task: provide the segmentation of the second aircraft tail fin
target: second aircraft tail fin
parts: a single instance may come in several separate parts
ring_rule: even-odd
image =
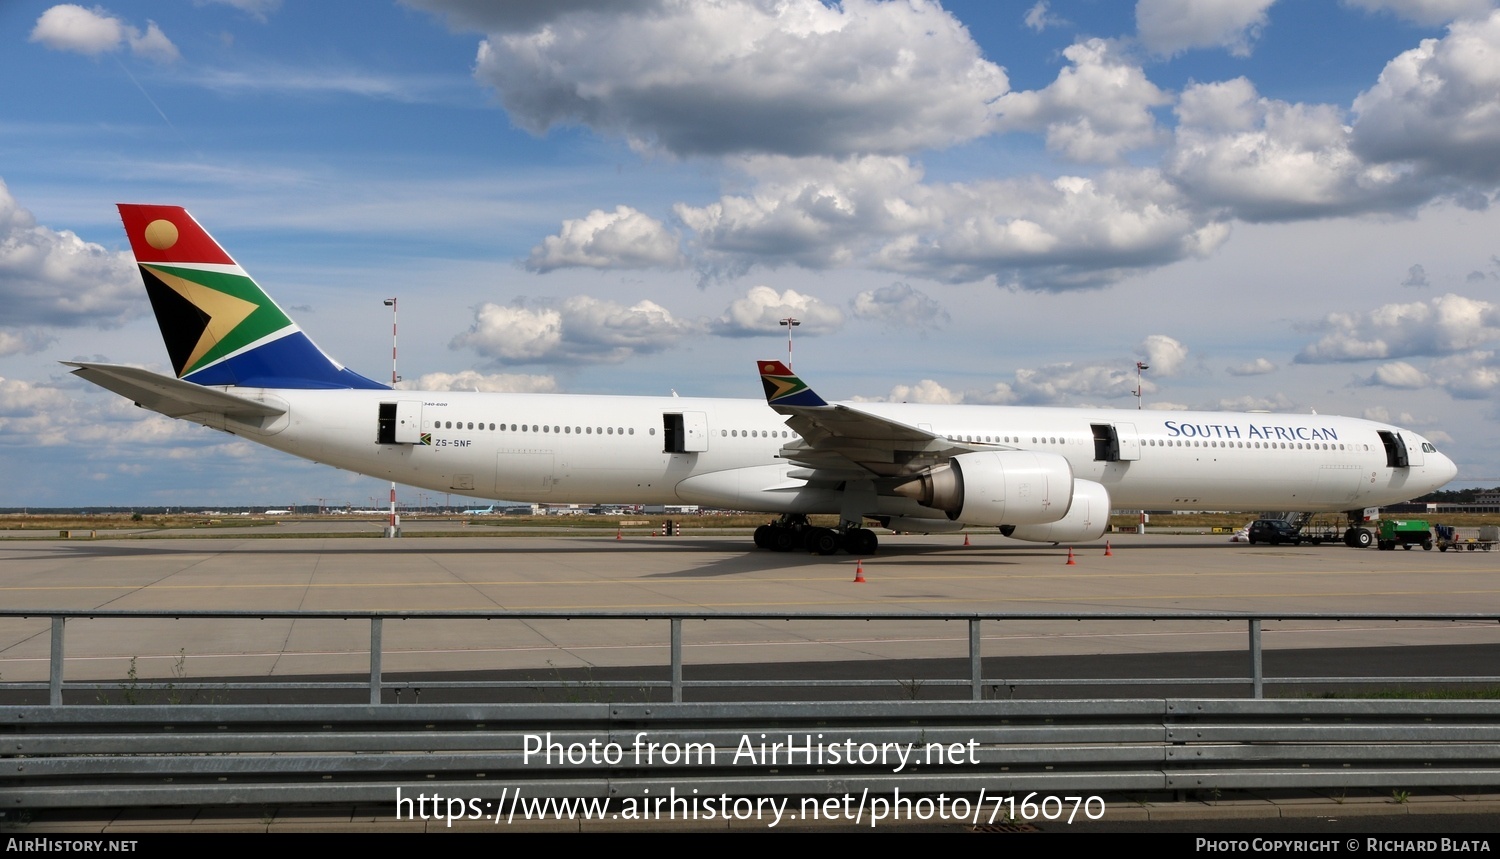
[[[825,406],[829,404],[792,372],[790,368],[778,360],[763,360],[757,363],[764,390],[769,406]]]

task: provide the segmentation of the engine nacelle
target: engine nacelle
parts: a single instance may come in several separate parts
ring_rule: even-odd
[[[1066,516],[1052,523],[1006,527],[1001,528],[1002,534],[1017,539],[1039,542],[1064,543],[1085,542],[1099,539],[1108,527],[1111,504],[1111,500],[1106,487],[1094,481],[1074,479],[1072,503]]]
[[[950,520],[976,525],[1034,525],[1055,522],[1067,516],[1072,495],[1074,478],[1070,463],[1061,455],[1029,451],[987,451],[959,455],[946,464],[930,469],[895,488],[895,492],[928,507],[945,512]]]

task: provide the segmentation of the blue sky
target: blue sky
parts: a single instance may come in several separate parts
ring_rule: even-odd
[[[1460,483],[1499,484],[1500,218],[1500,16],[1491,0],[908,2],[479,2],[444,0],[384,4],[181,1],[74,6],[13,1],[0,7],[0,404],[0,506],[367,502],[383,485],[145,413],[64,373],[58,360],[104,360],[165,369],[165,356],[113,208],[116,201],[182,204],[337,358],[375,379],[389,373],[389,296],[401,298],[401,375],[422,387],[757,397],[752,360],[785,352],[779,317],[799,316],[796,368],[828,397],[1133,407],[1134,361],[1150,361],[1146,407],[1313,411],[1385,418],[1433,437],[1461,466]]]

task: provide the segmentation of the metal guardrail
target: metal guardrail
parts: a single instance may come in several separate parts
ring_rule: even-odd
[[[682,703],[689,689],[767,687],[842,687],[858,689],[907,685],[897,680],[778,679],[774,680],[686,680],[683,660],[684,622],[769,621],[963,622],[967,625],[967,676],[922,680],[923,688],[954,688],[971,701],[994,697],[992,690],[1025,686],[1125,686],[1151,684],[1181,686],[1246,686],[1252,698],[1263,698],[1265,684],[1458,683],[1500,684],[1500,675],[1428,676],[1266,677],[1263,668],[1262,632],[1264,623],[1307,621],[1358,622],[1371,621],[1500,624],[1500,614],[1242,613],[1229,612],[1117,613],[1009,613],[919,614],[776,613],[413,611],[388,612],[71,610],[49,611],[0,610],[0,618],[50,618],[49,682],[0,682],[0,690],[47,690],[49,705],[63,706],[65,691],[119,692],[121,683],[64,682],[66,622],[81,619],[365,620],[369,627],[369,672],[364,682],[258,681],[251,683],[218,683],[130,681],[132,692],[170,692],[179,697],[232,690],[366,690],[371,706],[400,700],[394,693],[416,689],[573,687],[669,690],[672,703]],[[632,621],[665,621],[668,625],[669,657],[664,679],[573,683],[563,680],[487,681],[390,681],[383,676],[385,622],[391,620],[495,621],[521,622],[545,620]],[[1235,676],[1189,677],[1022,679],[984,676],[981,628],[986,624],[1031,623],[1040,621],[1157,623],[1164,621],[1208,621],[1242,625],[1246,632],[1246,673]]]
[[[98,610],[31,612],[8,610],[0,618],[50,618],[49,682],[0,682],[0,689],[47,690],[49,703],[0,707],[0,808],[171,805],[278,805],[351,801],[390,804],[437,796],[460,800],[459,812],[514,813],[523,799],[588,798],[618,802],[694,797],[780,797],[813,807],[840,797],[960,796],[971,806],[1009,801],[1008,817],[1026,801],[1099,800],[1099,793],[1265,789],[1488,787],[1500,786],[1500,701],[1261,699],[1266,683],[1497,683],[1493,676],[1265,678],[1261,665],[1262,625],[1275,621],[1412,621],[1496,625],[1500,615],[1179,613],[884,615],[738,613],[158,611]],[[369,672],[361,682],[134,683],[134,692],[355,689],[368,704],[84,704],[78,691],[120,691],[120,684],[64,682],[68,621],[95,619],[326,619],[365,621],[369,629]],[[672,703],[476,704],[392,704],[393,693],[410,688],[570,685],[562,681],[394,682],[382,676],[385,622],[406,619],[457,621],[601,620],[666,622],[669,656],[660,680],[581,683],[596,697],[621,687],[670,691]],[[729,620],[963,622],[968,632],[968,675],[928,681],[969,700],[787,703],[682,702],[686,693],[708,694],[711,687],[844,685],[863,695],[894,680],[686,680],[683,666],[684,623]],[[987,623],[1218,621],[1245,628],[1245,673],[1234,677],[1050,678],[1020,681],[984,675],[983,632]],[[996,688],[1019,683],[1083,686],[1114,684],[1241,684],[1253,697],[993,700]],[[889,749],[923,756],[902,764]]]
[[[778,704],[340,705],[0,707],[0,808],[205,805],[281,805],[330,802],[394,803],[412,817],[418,795],[448,814],[502,815],[545,798],[595,798],[620,803],[755,797],[801,798],[792,807],[806,813],[808,798],[949,797],[990,812],[1008,796],[1012,815],[1023,801],[1101,800],[1099,794],[1265,789],[1492,787],[1500,783],[1500,701],[1124,699],[1106,700]]]

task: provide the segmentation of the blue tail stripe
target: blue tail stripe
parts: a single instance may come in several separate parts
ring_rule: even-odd
[[[304,333],[297,331],[288,335],[217,363],[183,377],[187,381],[206,386],[223,385],[295,389],[385,389],[389,387],[334,364]]]

